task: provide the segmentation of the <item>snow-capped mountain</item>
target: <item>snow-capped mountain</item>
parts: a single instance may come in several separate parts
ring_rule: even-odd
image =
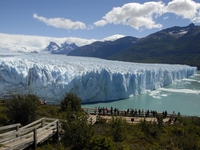
[[[39,53],[48,52],[43,50],[46,48],[48,48],[47,47],[51,41],[55,42],[56,44],[60,46],[61,44],[65,42],[70,43],[74,43],[78,46],[82,46],[90,44],[96,41],[103,41],[108,40],[113,41],[124,36],[125,35],[115,35],[107,37],[103,39],[98,40],[96,39],[86,39],[75,37],[64,37],[60,38],[41,36],[26,35],[16,34],[10,34],[0,33],[0,53],[8,52],[21,53],[33,53],[31,52],[37,53],[35,52]]]
[[[67,54],[73,50],[79,47],[74,43],[70,44],[69,44],[66,42],[65,42],[59,46],[58,44],[54,42],[50,42],[49,44],[45,49],[45,51],[50,51],[52,55],[53,54]]]
[[[59,47],[57,43],[56,45],[56,43],[51,41],[47,47],[46,46],[45,51],[51,51],[49,52],[53,51],[57,51],[60,47]]]
[[[187,32],[195,28],[195,26],[192,22],[191,24],[185,27],[181,27],[177,26],[173,27],[163,30],[164,31],[175,37],[179,38],[180,37],[187,33],[189,33]]]

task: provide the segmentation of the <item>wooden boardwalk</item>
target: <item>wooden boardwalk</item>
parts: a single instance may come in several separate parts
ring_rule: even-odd
[[[7,126],[0,127],[0,131],[5,130],[10,130],[6,132],[1,134],[0,135],[0,150],[17,150],[24,149],[32,145],[34,150],[35,149],[36,149],[38,144],[39,144],[45,141],[54,135],[57,134],[57,139],[58,137],[60,128],[59,121],[58,119],[47,118],[43,118],[36,121],[25,126],[20,128],[21,125],[19,124],[15,124]]]
[[[1,133],[0,136],[0,150],[19,150],[24,149],[30,146],[34,147],[32,148],[35,149],[36,149],[38,144],[42,143],[47,140],[51,137],[56,134],[58,139],[59,139],[59,134],[61,130],[62,130],[60,126],[61,126],[60,122],[58,119],[48,118],[43,118],[38,120],[20,128],[21,124],[14,124],[6,126],[0,127],[0,132],[3,131],[5,131],[5,133]],[[97,115],[91,115],[90,112],[85,111],[88,113],[88,123],[94,125],[97,120]]]

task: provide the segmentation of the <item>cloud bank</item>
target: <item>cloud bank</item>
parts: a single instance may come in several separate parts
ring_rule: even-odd
[[[195,23],[200,23],[200,3],[198,3],[192,0],[174,0],[170,2],[169,2],[167,6],[165,7],[165,11],[163,12],[168,13],[173,13],[178,16],[185,18],[183,19],[188,19]]]
[[[94,23],[94,25],[99,26],[103,26],[107,24],[119,24],[128,25],[136,29],[138,29],[142,26],[144,26],[149,29],[154,28],[159,28],[163,26],[160,24],[155,23],[155,22],[152,17],[156,17],[161,14],[164,7],[164,4],[160,2],[147,2],[143,4],[135,3],[130,3],[126,4],[121,7],[116,7],[114,8],[103,17],[103,19],[98,21]]]
[[[96,39],[86,39],[74,37],[58,38],[53,37],[37,36],[26,35],[8,34],[0,33],[0,53],[3,53],[7,51],[16,51],[14,52],[21,51],[26,52],[37,51],[39,52],[44,50],[44,48],[46,48],[51,41],[55,42],[59,45],[65,42],[66,42],[69,44],[75,43],[76,45],[81,46],[89,44],[98,40]],[[97,41],[103,41],[109,40],[112,41],[122,37],[124,37],[124,35],[122,35],[116,34]]]
[[[160,17],[164,14],[171,13],[184,19],[187,19],[195,23],[200,23],[200,3],[196,2],[192,0],[173,0],[166,4],[164,2],[160,1],[154,1],[146,2],[142,4],[136,2],[124,4],[123,6],[119,7],[115,7],[110,11],[105,14],[101,19],[93,23],[94,26],[90,25],[87,26],[85,23],[78,21],[74,22],[69,19],[59,18],[46,18],[33,13],[33,18],[34,18],[46,24],[47,25],[52,26],[58,28],[62,28],[70,30],[87,29],[94,29],[94,27],[102,27],[108,24],[115,24],[113,25],[120,24],[130,26],[135,29],[138,30],[141,28],[151,29],[156,28],[162,28],[162,24],[156,22],[158,17]],[[167,18],[163,18],[164,20]]]
[[[86,29],[86,25],[82,22],[78,21],[74,22],[69,19],[59,18],[47,18],[40,16],[36,15],[38,14],[33,14],[33,18],[45,23],[46,24],[49,26],[52,26],[58,28],[70,29],[75,30],[82,29]]]
[[[196,23],[200,23],[200,3],[198,3],[192,0],[173,0],[166,4],[164,3],[160,1],[161,2],[150,1],[152,2],[146,2],[142,4],[138,3],[129,3],[125,4],[121,7],[115,7],[110,11],[103,16],[101,20],[94,22],[95,27],[102,27],[108,24],[119,24],[126,25],[130,26],[135,29],[138,30],[142,27],[149,29],[156,28],[162,28],[162,24],[156,22],[156,19],[164,14],[171,13],[181,17],[184,19],[188,19],[192,22]]]

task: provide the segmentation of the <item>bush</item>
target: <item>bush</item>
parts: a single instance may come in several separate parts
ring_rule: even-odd
[[[41,106],[37,107],[37,117],[38,119],[43,117],[52,118],[59,118],[60,114],[59,113],[59,108],[57,106],[49,105],[39,105]]]
[[[127,124],[126,121],[125,121],[120,117],[112,117],[112,119],[110,123],[111,131],[110,129],[111,135],[113,138],[115,142],[121,142],[126,139],[127,131],[126,126],[127,128]]]
[[[7,125],[7,124],[9,121],[7,114],[8,110],[6,106],[1,106],[0,104],[0,126],[2,126]]]
[[[112,139],[111,139],[108,137],[102,136],[98,136],[100,137],[93,137],[91,140],[89,145],[87,149],[94,150],[116,150],[115,144]]]
[[[141,120],[139,124],[140,128],[141,128],[141,132],[143,132],[146,136],[147,138],[149,135],[152,136],[154,138],[158,136],[161,130],[159,126],[158,124],[157,126],[157,123],[153,121],[152,123],[152,121],[148,122],[147,123],[146,119],[142,120]]]
[[[0,114],[0,126],[3,126],[7,124],[8,120],[8,118],[6,114]]]
[[[78,113],[74,115],[76,116],[75,118],[68,116],[68,117],[65,123],[64,121],[62,124],[63,125],[62,128],[64,131],[63,142],[67,147],[71,147],[71,149],[78,150],[84,149],[88,144],[92,137],[94,133],[94,131],[91,124],[88,124],[87,118],[88,118],[87,116],[83,114],[80,116],[78,116]]]
[[[39,104],[39,98],[35,95],[29,94],[27,95],[23,95],[13,96],[13,97],[10,101],[8,105],[8,111],[10,118],[13,123],[22,123],[20,124],[25,125],[35,120],[36,118],[36,113],[37,107]]]
[[[72,93],[67,93],[63,100],[61,102],[61,111],[71,111],[69,112],[76,111],[80,111],[81,109],[81,99],[79,97],[78,98],[76,94]]]

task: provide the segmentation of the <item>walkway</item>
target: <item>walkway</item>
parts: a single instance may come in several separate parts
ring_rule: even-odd
[[[151,122],[149,121],[156,122],[157,122],[156,116],[155,118],[151,113],[148,117],[147,116],[146,118],[144,114],[138,115],[140,114],[135,115],[131,115],[130,113],[125,115],[125,112],[120,110],[118,110],[118,113],[112,114],[111,114],[110,110],[108,113],[105,113],[101,112],[100,115],[97,108],[82,108],[83,110],[89,114],[90,114],[90,117],[95,118],[95,122],[94,123],[96,122],[97,118],[101,118],[109,120],[113,119],[112,118],[112,116],[117,117],[121,117],[129,123],[134,123],[132,124],[139,123],[140,123],[140,121],[145,119],[146,121]],[[170,114],[168,114],[164,119],[163,117],[163,121],[164,123],[168,122],[169,118],[170,118]],[[132,120],[134,117],[134,121]],[[160,114],[162,113],[157,113]]]
[[[0,134],[0,150],[15,150],[24,149],[32,145],[34,150],[35,149],[36,149],[38,144],[43,142],[45,141],[54,135],[57,134],[57,138],[59,137],[58,135],[60,130],[59,129],[59,120],[57,119],[47,118],[43,118],[36,121],[25,126],[20,128],[21,125],[19,124],[15,124],[7,126],[0,127],[0,131],[5,130],[10,130],[10,131]]]

